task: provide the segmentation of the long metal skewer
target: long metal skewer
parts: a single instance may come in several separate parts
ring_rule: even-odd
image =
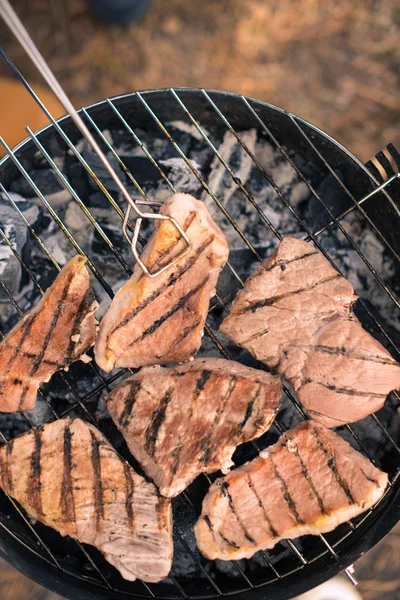
[[[189,251],[191,244],[185,232],[175,218],[167,215],[154,213],[142,212],[122,182],[120,178],[101,149],[57,80],[17,15],[8,0],[0,0],[0,15],[11,30],[26,52],[51,89],[72,119],[117,185],[120,191],[127,201],[128,205],[122,227],[124,235],[130,244],[133,255],[145,274],[150,277],[155,277],[173,265]],[[141,224],[143,219],[162,220],[168,220],[172,222],[185,242],[185,249],[168,263],[154,272],[150,272],[139,256],[137,249],[137,242]],[[133,209],[137,216],[133,233],[131,238],[128,228],[129,218]]]

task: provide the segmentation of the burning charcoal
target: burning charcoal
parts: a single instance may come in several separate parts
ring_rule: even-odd
[[[34,409],[26,412],[26,416],[27,416],[32,426],[35,426],[46,423],[54,417],[52,412],[44,400],[39,395]]]
[[[10,413],[0,413],[0,441],[3,442],[3,436],[8,440],[23,434],[24,433],[29,430],[29,426],[27,422],[18,414]]]
[[[64,169],[64,173],[68,179],[71,185],[82,200],[86,203],[88,197],[91,192],[91,188],[89,184],[89,175],[84,167],[74,155],[67,154],[65,158]]]
[[[230,561],[225,561],[217,559],[214,562],[217,570],[221,573],[230,577],[242,578],[241,571],[246,571],[246,565],[247,561],[244,559],[236,561],[235,560],[235,564]]]
[[[119,187],[103,164],[100,158],[94,152],[91,148],[85,148],[82,152],[82,156],[93,170],[95,174],[110,193],[119,193]],[[110,154],[112,153],[107,153],[107,158],[124,185],[127,185],[127,178],[124,172],[119,165],[115,157]],[[92,177],[89,177],[89,185],[96,193],[99,189],[97,184]]]
[[[28,258],[25,248],[28,238],[28,229],[22,220],[11,205],[7,198],[0,198],[0,227],[19,255]],[[22,268],[12,251],[3,240],[0,246],[0,276],[14,297],[19,292],[22,280]],[[39,215],[40,211],[38,207],[22,198],[17,194],[10,194],[14,201],[18,204],[19,208],[29,222],[34,225]]]
[[[351,199],[338,182],[334,176],[330,173],[320,184],[315,187],[316,192],[323,202],[320,202],[315,195],[311,195],[308,201],[305,205],[304,215],[303,217],[306,224],[312,231],[316,231],[326,225],[332,220],[325,208],[324,209],[323,203],[335,216],[339,215],[352,205]],[[340,179],[344,179],[342,174],[339,170],[337,174]]]
[[[66,200],[70,199],[70,195],[52,169],[42,169],[40,170],[34,170],[30,171],[30,176],[41,192],[52,205],[61,204]],[[36,193],[25,178],[21,176],[17,179],[13,181],[10,187],[11,191],[15,192],[26,198],[36,198],[37,194]]]
[[[160,160],[160,165],[164,166],[164,171],[175,188],[181,192],[188,193],[196,196],[202,188],[202,186],[198,179],[193,173],[183,159],[178,157],[174,157],[166,160]],[[192,160],[192,164],[195,169],[199,171],[201,170],[201,166],[197,162]]]

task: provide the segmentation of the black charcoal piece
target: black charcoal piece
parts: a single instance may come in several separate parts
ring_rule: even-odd
[[[28,242],[29,236],[28,229],[20,217],[19,217],[7,198],[0,197],[0,226],[3,232],[18,254],[29,261],[29,251],[25,248]],[[4,240],[1,240],[0,249],[0,277],[14,297],[21,289],[23,271],[20,263],[11,249]],[[40,210],[37,206],[18,197],[12,193],[13,200],[17,203],[19,209],[30,223],[34,225],[39,216]]]
[[[44,196],[50,195],[65,190],[64,186],[52,169],[42,169],[38,170],[30,170],[29,175]],[[17,179],[13,181],[10,187],[10,190],[19,194],[25,198],[32,198],[37,196],[37,194],[25,178],[21,176]]]

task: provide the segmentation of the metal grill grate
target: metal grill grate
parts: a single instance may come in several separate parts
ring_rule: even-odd
[[[359,163],[360,169],[368,176],[371,192],[358,200],[340,179],[310,134],[310,126],[291,114],[283,113],[321,167],[332,175],[351,201],[350,206],[339,215],[335,215],[261,115],[258,102],[244,97],[239,98],[242,108],[293,168],[329,217],[327,224],[315,231],[311,230],[290,203],[282,190],[248,147],[243,138],[218,105],[218,95],[204,90],[198,92],[198,100],[234,137],[274,190],[282,203],[282,210],[288,210],[304,231],[305,239],[312,241],[338,271],[337,266],[321,244],[318,236],[323,232],[338,229],[358,255],[395,306],[400,309],[400,304],[394,292],[376,271],[341,223],[341,219],[353,211],[359,211],[369,223],[396,261],[400,260],[398,250],[364,210],[366,200],[377,194],[389,203],[400,225],[400,211],[389,191],[400,175],[388,166],[386,157],[379,162],[389,175],[385,182],[371,167],[370,172]],[[207,587],[199,593],[187,593],[185,579],[171,576],[169,586],[148,585],[142,582],[124,585],[97,563],[99,556],[89,549],[77,544],[92,568],[91,575],[80,574],[68,568],[62,558],[43,538],[40,527],[31,523],[13,500],[8,499],[37,542],[38,548],[27,542],[22,534],[13,532],[6,522],[0,522],[3,531],[17,539],[31,551],[68,574],[109,590],[119,591],[128,596],[167,597],[208,597],[221,596],[227,593],[212,574],[206,561],[201,561],[186,539],[178,521],[173,528],[175,541],[199,567]],[[262,581],[253,578],[240,562],[232,562],[237,575],[228,593],[240,593],[284,579],[323,557],[327,560],[339,562],[342,543],[373,516],[374,509],[340,527],[340,534],[332,537],[322,535],[313,555],[309,558],[298,543],[290,541],[280,543],[291,553],[291,561],[279,561],[268,552],[258,553],[263,573]],[[152,93],[138,93],[133,95],[190,170],[253,255],[260,260],[257,250],[204,179],[194,163],[183,151],[170,134],[166,120],[159,117],[150,106]],[[260,221],[280,240],[281,235],[241,180],[219,152],[201,124],[184,102],[184,92],[171,89],[166,94],[170,107],[174,103],[196,129],[203,141],[226,170],[233,182],[258,214]],[[87,419],[102,429],[88,403],[129,372],[124,370],[105,378],[93,362],[89,366],[98,382],[92,391],[81,397],[74,383],[66,372],[59,375],[76,400],[59,414],[50,400],[42,395],[55,419],[63,417],[77,409],[82,411]],[[113,295],[111,287],[103,278],[93,259],[86,255],[75,238],[36,184],[19,157],[19,149],[12,151],[2,139],[1,141],[8,154],[6,161],[12,162],[29,184],[52,218],[78,253],[85,257],[94,276],[112,299]],[[29,136],[36,148],[69,192],[128,276],[132,270],[58,166],[41,141],[41,134],[35,134],[27,127]],[[173,194],[178,191],[118,107],[118,99],[107,100],[105,105],[110,113],[130,135],[133,143],[138,145]],[[110,151],[144,200],[149,200],[144,190],[102,131],[105,124],[96,121],[89,110],[82,109],[82,113],[106,149]],[[123,212],[111,194],[99,180],[62,125],[52,120],[55,129],[108,199],[110,206],[123,219]],[[0,189],[52,265],[59,271],[60,266],[43,241],[36,233],[2,183]],[[385,503],[397,481],[400,471],[400,448],[376,415],[371,415],[370,425],[381,429],[396,455],[398,468],[391,473],[388,491],[379,504]],[[400,351],[392,337],[364,300],[359,300],[361,306],[383,336],[390,351],[400,356]],[[243,282],[233,265],[229,263],[228,267],[238,283],[236,287],[225,299],[217,296],[209,312],[222,308],[227,313],[229,302]],[[39,291],[43,293],[39,283],[4,231],[0,229],[1,242],[7,245]],[[376,464],[376,460],[353,426],[347,425],[347,429],[360,449]],[[206,333],[223,357],[231,358],[229,351],[222,344],[217,335],[207,324]],[[21,317],[23,311],[3,280],[0,278],[0,288]],[[187,491],[181,498],[189,512],[199,514],[199,505]],[[301,418],[308,418],[289,388],[285,385],[285,392],[296,408]],[[279,435],[287,428],[279,416],[274,426]],[[27,415],[21,413],[21,417],[31,426]],[[202,478],[209,484],[211,479],[203,474]],[[399,403],[399,394],[394,395]]]

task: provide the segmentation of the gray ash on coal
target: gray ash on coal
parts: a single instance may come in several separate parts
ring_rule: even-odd
[[[312,231],[325,227],[332,220],[321,203],[282,154],[272,146],[264,134],[254,129],[240,133],[244,144],[279,188],[279,194],[237,140],[230,132],[210,131],[208,135],[221,156],[234,172],[234,180],[195,128],[185,123],[176,121],[168,125],[168,130],[192,164],[192,171],[164,136],[137,130],[137,134],[169,180],[170,186],[125,130],[104,133],[151,201],[162,202],[172,194],[171,188],[191,194],[203,200],[227,237],[230,247],[230,263],[243,281],[255,268],[258,256],[263,258],[273,253],[278,241],[267,221],[283,235],[305,236],[301,221]],[[31,165],[24,164],[60,218],[114,292],[126,281],[133,266],[133,258],[123,234],[121,216],[71,152],[54,143],[52,155],[93,218],[128,266],[124,267],[78,205],[37,152],[32,154]],[[390,349],[390,345],[368,314],[375,316],[394,343],[400,344],[400,315],[394,304],[344,234],[336,227],[330,227],[318,237],[318,241],[353,285],[367,307],[367,312],[358,302],[355,308],[364,325]],[[55,375],[50,382],[42,387],[43,395],[60,415],[82,398],[90,412],[112,436],[115,429],[104,407],[101,375],[93,365],[77,363],[66,373]],[[12,198],[61,267],[77,252],[23,176],[18,175],[9,187]],[[0,227],[43,289],[48,289],[58,272],[7,199],[0,196]],[[353,211],[340,221],[344,229],[359,247],[371,265],[394,294],[400,294],[399,266],[382,240],[359,211]],[[238,572],[233,563],[209,562],[198,555],[193,535],[193,526],[208,486],[201,476],[187,490],[197,509],[193,512],[181,498],[174,499],[174,513],[182,529],[184,541],[216,582],[228,574],[234,581]],[[0,275],[24,313],[40,299],[40,293],[5,242],[0,239]],[[332,176],[323,175],[315,166],[296,157],[296,163],[327,207],[336,215],[349,208],[349,199]],[[374,457],[389,470],[395,467],[385,434],[369,416],[354,426],[356,433]],[[208,323],[212,333],[224,346],[229,356],[251,366],[265,368],[217,332],[225,310],[214,300]],[[116,208],[124,212],[126,203],[108,173],[84,141],[77,144],[85,159],[105,185]],[[173,574],[178,577],[205,575],[179,541],[176,546]],[[19,319],[18,313],[0,288],[0,331],[5,335]],[[395,398],[390,397],[378,416],[394,436],[400,431],[400,419]],[[220,298],[227,298],[228,305],[240,283],[226,266],[216,287]],[[0,415],[0,428],[8,438],[26,431],[27,424],[19,415]],[[297,424],[301,417],[286,394],[278,420],[286,428]],[[27,415],[33,425],[47,421],[53,417],[45,401],[39,397],[36,408]],[[296,560],[283,543],[267,554],[274,565],[284,557],[290,567]],[[138,191],[109,151],[108,157],[134,199],[141,199]],[[258,554],[253,560],[240,562],[241,568],[256,577],[260,569],[265,569],[265,560]],[[109,304],[110,296],[93,276],[93,286],[101,308],[98,314],[100,318]],[[311,556],[326,549],[314,538],[305,538],[302,549]],[[220,352],[210,337],[205,334],[200,355],[220,356]],[[246,444],[235,453],[235,463],[240,464],[252,457],[256,449]],[[262,448],[276,441],[279,432],[273,427],[257,444]],[[145,221],[140,229],[144,239],[149,237],[153,224]],[[359,450],[356,440],[346,428],[339,432]],[[199,178],[203,178],[214,197],[205,191]],[[230,217],[237,223],[237,230],[230,224]],[[297,219],[287,204],[298,214]],[[82,417],[82,406],[77,410]]]

